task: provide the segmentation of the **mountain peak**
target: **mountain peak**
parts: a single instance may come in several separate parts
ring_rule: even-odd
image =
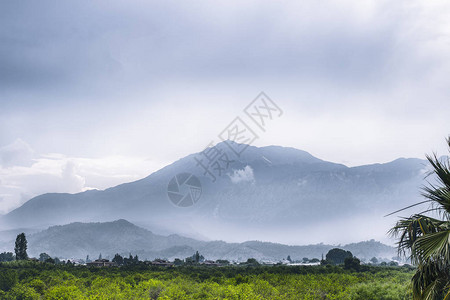
[[[135,226],[134,224],[124,219],[119,219],[117,220],[109,222],[113,224],[126,225],[130,225]]]
[[[304,163],[316,163],[323,162],[323,160],[317,158],[305,151],[291,147],[287,147],[275,145],[271,145],[258,147],[251,144],[239,143],[230,140],[226,140],[213,145],[223,151],[227,152],[231,156],[247,161],[253,161],[262,159],[270,164],[281,164]]]

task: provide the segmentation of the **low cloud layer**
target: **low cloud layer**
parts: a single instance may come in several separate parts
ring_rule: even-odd
[[[0,155],[2,162],[0,169],[0,213],[4,214],[17,207],[34,196],[50,192],[73,193],[81,192],[90,189],[104,189],[114,185],[139,179],[148,175],[157,168],[150,160],[135,158],[113,156],[104,158],[90,158],[70,157],[60,154],[37,154],[25,141],[19,140],[0,149]]]

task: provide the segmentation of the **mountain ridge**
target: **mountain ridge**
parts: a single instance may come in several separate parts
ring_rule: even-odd
[[[45,252],[53,257],[82,259],[88,256],[95,257],[101,253],[104,258],[111,258],[117,253],[122,255],[137,254],[142,259],[166,258],[171,259],[187,257],[198,251],[209,259],[226,259],[236,261],[244,261],[249,258],[254,258],[261,260],[278,261],[284,259],[289,255],[294,259],[300,260],[304,257],[313,258],[319,258],[332,248],[337,247],[351,251],[356,256],[367,261],[373,257],[391,259],[395,254],[394,248],[373,240],[340,246],[323,244],[301,245],[288,245],[258,241],[248,241],[241,243],[227,243],[223,241],[200,241],[176,235],[165,236],[157,235],[126,220],[122,219],[109,222],[98,222],[86,223],[76,222],[64,225],[56,225],[39,232],[27,235],[29,254],[37,257],[41,253]],[[11,251],[7,246],[12,247],[14,240],[0,244],[4,251]]]
[[[157,232],[166,234],[173,233],[197,238],[220,239],[230,241],[266,238],[279,242],[280,232],[286,232],[283,243],[308,243],[306,237],[302,240],[294,240],[295,228],[303,228],[310,223],[311,238],[320,234],[314,231],[320,227],[326,228],[327,221],[342,226],[355,216],[384,224],[385,228],[380,228],[375,238],[379,238],[386,233],[387,220],[378,220],[381,216],[410,204],[421,195],[417,192],[423,181],[423,170],[427,162],[419,159],[398,159],[388,163],[351,167],[318,159],[307,152],[290,147],[268,146],[260,148],[250,145],[238,156],[232,154],[226,142],[215,145],[223,152],[227,152],[234,161],[226,172],[213,183],[196,164],[194,158],[199,156],[201,152],[188,155],[137,181],[122,184],[103,190],[91,190],[75,194],[48,193],[32,198],[20,207],[0,217],[2,230],[22,227],[42,229],[54,225],[76,222],[102,222],[119,219],[126,219]],[[202,186],[201,199],[194,206],[179,208],[170,202],[167,195],[167,186],[172,177],[182,172],[189,172],[198,177]],[[336,232],[334,240],[345,240],[345,235]],[[231,179],[246,172],[246,177]],[[361,234],[357,239],[372,238]],[[349,224],[342,232],[356,226]],[[373,229],[370,223],[367,228]],[[317,238],[313,241],[325,240]]]

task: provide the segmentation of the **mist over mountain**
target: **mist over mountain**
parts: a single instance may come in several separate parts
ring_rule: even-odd
[[[50,226],[78,222],[102,222],[124,219],[159,234],[178,234],[204,240],[225,240],[231,242],[250,240],[259,240],[292,244],[353,242],[372,238],[379,239],[385,238],[386,231],[394,220],[382,217],[386,214],[415,202],[420,197],[419,188],[423,183],[426,161],[418,159],[398,159],[389,163],[351,167],[321,160],[304,151],[280,146],[257,147],[240,144],[222,142],[216,145],[217,149],[227,154],[230,161],[228,168],[213,180],[198,164],[195,158],[201,159],[203,154],[197,153],[183,158],[138,181],[127,183],[101,191],[93,190],[75,194],[44,194],[31,199],[21,206],[0,218],[1,228],[5,230],[19,228],[44,229]],[[191,173],[199,178],[202,188],[201,196],[197,203],[188,207],[179,207],[169,201],[167,190],[170,180],[176,175],[185,172]],[[239,156],[232,152],[230,147],[247,147]]]
[[[116,252],[126,257],[131,253],[143,259],[151,260],[157,258],[166,258],[171,259],[188,257],[198,251],[208,259],[226,259],[236,261],[244,261],[251,257],[261,260],[274,261],[285,259],[288,255],[295,260],[301,260],[305,257],[310,258],[320,258],[335,246],[326,244],[322,244],[299,246],[291,246],[280,244],[256,241],[249,241],[242,243],[228,243],[221,241],[212,241],[208,242],[187,238],[177,235],[164,236],[155,234],[150,231],[139,227],[125,220],[118,220],[113,222],[97,223],[75,223],[59,226],[53,226],[40,232],[28,235],[28,243],[29,255],[37,257],[44,252],[62,258],[85,258],[87,254],[92,258],[97,258],[101,252],[103,258],[112,258]],[[372,240],[370,241],[340,246],[339,247],[350,251],[359,258],[367,260],[373,257],[391,259],[396,253],[394,248]],[[14,244],[14,238],[12,241],[0,243],[1,251],[10,251]]]

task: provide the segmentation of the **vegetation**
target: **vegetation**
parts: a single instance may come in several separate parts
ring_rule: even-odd
[[[19,260],[24,260],[28,258],[27,251],[27,241],[24,233],[18,234],[15,242],[15,251],[16,259]]]
[[[0,262],[4,262],[13,261],[15,258],[13,253],[11,252],[2,252],[4,253],[0,253]]]
[[[53,264],[21,260],[0,264],[0,299],[253,299],[402,299],[408,299],[408,283],[413,273],[411,267],[387,267],[361,266],[361,271],[347,270],[340,266],[285,266],[281,265],[271,266],[251,266],[247,265],[219,267],[210,267],[198,265],[173,267],[169,268],[138,265],[104,268]]]
[[[346,257],[344,261],[344,267],[345,269],[359,271],[361,267],[359,259],[355,257]]]
[[[412,279],[412,289],[414,299],[450,299],[450,160],[448,156],[440,159],[435,154],[427,158],[433,169],[430,174],[434,175],[432,180],[436,180],[436,183],[431,183],[423,189],[423,196],[427,199],[412,206],[426,203],[430,205],[428,209],[412,216],[399,220],[394,228],[391,229],[391,233],[395,236],[399,237],[398,245],[399,253],[403,254],[410,253],[410,257],[413,263],[417,265],[417,269]],[[447,141],[450,153],[450,136]]]
[[[352,258],[354,256],[353,255],[350,251],[346,251],[342,249],[336,248],[332,248],[326,255],[326,263],[337,264],[343,264],[346,259],[348,258]]]
[[[379,262],[376,257],[371,258],[369,265],[364,264],[349,251],[337,248],[331,249],[321,261],[321,265],[311,266],[284,265],[280,263],[272,266],[265,265],[253,258],[239,264],[231,264],[226,260],[209,261],[197,251],[191,256],[169,262],[162,259],[152,262],[140,261],[137,255],[122,256],[116,253],[110,267],[90,267],[50,257],[47,253],[41,253],[38,259],[28,259],[26,238],[24,232],[17,236],[14,249],[15,253],[7,252],[0,253],[0,299],[192,299],[387,299],[450,299],[450,161],[448,157],[439,159],[435,155],[427,156],[438,182],[424,188],[423,194],[426,200],[418,204],[429,203],[431,208],[398,221],[391,233],[399,237],[398,245],[399,255],[409,253],[411,260],[418,268],[407,265],[399,267],[397,262]],[[302,263],[316,263],[320,260],[303,257]],[[289,254],[285,260],[294,263]],[[447,142],[450,150],[450,136]],[[87,255],[86,262],[91,261]]]

